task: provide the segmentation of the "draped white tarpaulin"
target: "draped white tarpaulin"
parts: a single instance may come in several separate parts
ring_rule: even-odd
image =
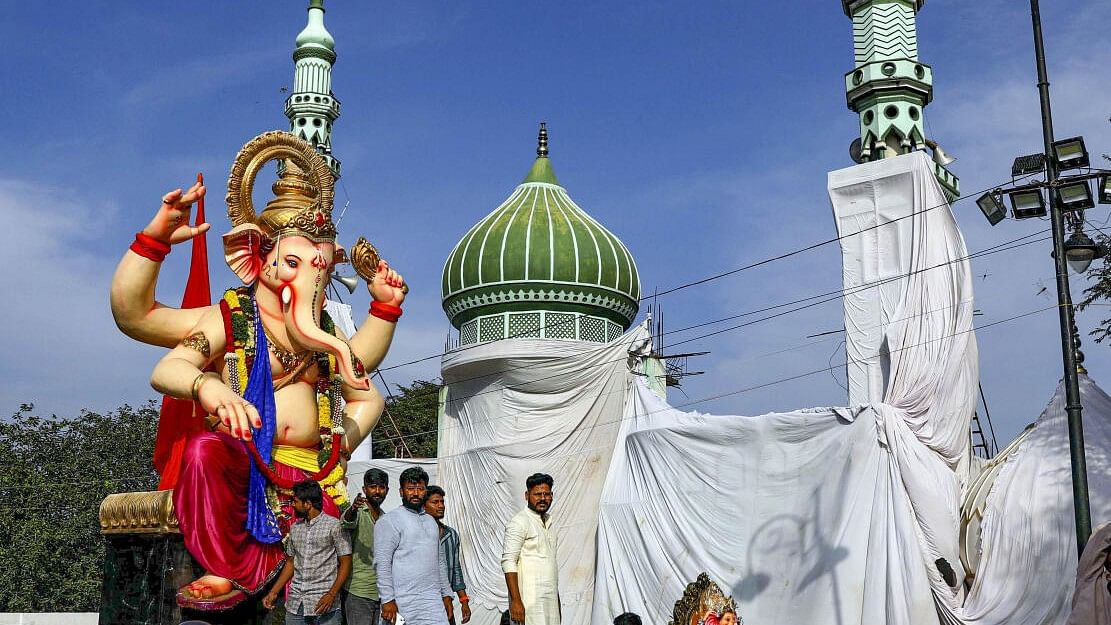
[[[1063,474],[1062,427],[1043,415],[1044,441],[1032,434],[996,476],[982,524],[983,544],[974,586],[966,598],[960,543],[960,498],[972,472],[968,425],[975,406],[978,358],[972,323],[972,289],[965,245],[928,159],[915,153],[830,173],[830,190],[845,260],[846,324],[852,404],[843,408],[815,408],[750,417],[678,411],[650,390],[630,353],[643,354],[645,332],[639,329],[606,346],[558,341],[508,340],[458,350],[444,357],[443,370],[448,389],[440,427],[439,479],[456,498],[447,519],[461,530],[464,566],[476,605],[475,625],[493,624],[507,600],[498,559],[505,521],[523,505],[524,476],[539,470],[556,476],[554,517],[560,546],[560,581],[565,624],[609,623],[616,614],[633,610],[650,623],[666,623],[685,585],[704,570],[735,597],[748,624],[900,625],[1037,623],[1067,603],[1076,547],[1059,516],[1072,504]],[[1106,418],[1089,436],[1089,466],[1095,492],[1107,492],[1109,428]],[[1085,385],[1088,411],[1111,416],[1111,399]],[[1093,496],[1095,520],[1106,519],[1109,496]],[[1039,584],[1044,571],[1053,579]]]
[[[447,390],[439,426],[439,479],[451,498],[446,522],[460,530],[462,558],[476,625],[497,623],[500,611],[509,606],[500,557],[505,525],[525,504],[525,477],[540,471],[554,477],[553,522],[558,539],[559,587],[565,625],[588,624],[594,587],[595,545],[599,498],[615,443],[630,382],[630,352],[644,346],[648,332],[638,327],[613,342],[602,344],[553,340],[508,340],[459,349],[444,356],[442,370]]]
[[[1013,623],[1037,625],[1063,625],[1068,618],[1077,565],[1077,556],[1069,445],[1063,386],[1059,386],[1050,402],[1024,440],[1008,454],[989,491],[980,528],[980,544],[976,576],[960,615],[967,623],[977,625],[1007,625]],[[1080,375],[1080,384],[1092,522],[1093,528],[1111,521],[1111,399],[1088,375]]]
[[[919,153],[831,173],[830,192],[846,252],[846,271],[855,266],[856,276],[846,283],[869,302],[846,310],[852,365],[858,365],[860,396],[872,400],[850,408],[821,408],[752,417],[707,415],[673,409],[639,383],[633,390],[603,496],[598,538],[599,557],[593,621],[601,624],[626,609],[642,614],[648,622],[665,623],[684,586],[704,570],[735,595],[746,622],[846,625],[931,625],[961,604],[964,572],[959,555],[959,497],[968,466],[968,430],[975,399],[977,355],[972,329],[972,292],[965,245],[927,159]],[[868,237],[869,245],[853,247],[852,237]]]

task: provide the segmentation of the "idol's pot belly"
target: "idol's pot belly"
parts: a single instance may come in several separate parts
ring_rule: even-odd
[[[277,427],[273,444],[312,448],[318,447],[321,441],[319,431],[318,411],[314,389],[309,383],[303,381],[288,385],[275,393]]]

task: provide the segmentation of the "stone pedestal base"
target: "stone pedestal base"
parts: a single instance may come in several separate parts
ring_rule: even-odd
[[[197,621],[214,625],[266,625],[270,620],[258,597],[249,598],[234,609],[221,612],[204,612],[178,608],[176,601],[177,590],[205,573],[186,550],[172,506],[170,491],[110,494],[101,505],[100,516],[102,532],[107,543],[103,571],[103,585],[99,625],[178,625],[184,621]],[[281,616],[281,610],[275,610],[275,616]]]
[[[103,586],[99,625],[177,625],[184,619],[174,598],[178,588],[190,582],[204,572],[194,567],[193,558],[186,552],[181,534],[114,534],[106,536],[106,551],[103,573]]]

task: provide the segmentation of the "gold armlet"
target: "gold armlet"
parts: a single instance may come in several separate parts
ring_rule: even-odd
[[[201,332],[197,332],[188,336],[181,341],[181,345],[187,348],[197,351],[203,355],[206,359],[210,358],[211,352],[211,348],[210,343],[206,336]]]

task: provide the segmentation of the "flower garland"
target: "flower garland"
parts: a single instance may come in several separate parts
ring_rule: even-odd
[[[326,458],[319,470],[306,477],[318,482],[339,507],[347,504],[345,489],[338,487],[346,472],[339,462],[344,430],[340,424],[339,397],[341,382],[336,372],[337,364],[333,354],[317,353],[316,401],[318,413],[318,425],[322,442],[321,456]],[[256,341],[252,331],[254,306],[251,292],[246,286],[225,291],[220,308],[223,316],[228,354],[236,357],[226,359],[234,362],[235,372],[229,372],[229,379],[233,375],[238,378],[235,390],[240,393],[247,387],[249,368],[256,354]],[[277,474],[272,467],[264,461],[253,441],[246,441],[246,446],[255,463],[274,487],[284,490],[290,490],[296,481]],[[330,334],[335,334],[334,322],[324,311],[321,322],[321,329]]]
[[[227,352],[235,354],[235,372],[239,384],[236,392],[242,393],[247,385],[249,368],[253,362],[256,350],[254,332],[252,332],[254,307],[248,287],[226,290],[221,305],[226,337]]]

